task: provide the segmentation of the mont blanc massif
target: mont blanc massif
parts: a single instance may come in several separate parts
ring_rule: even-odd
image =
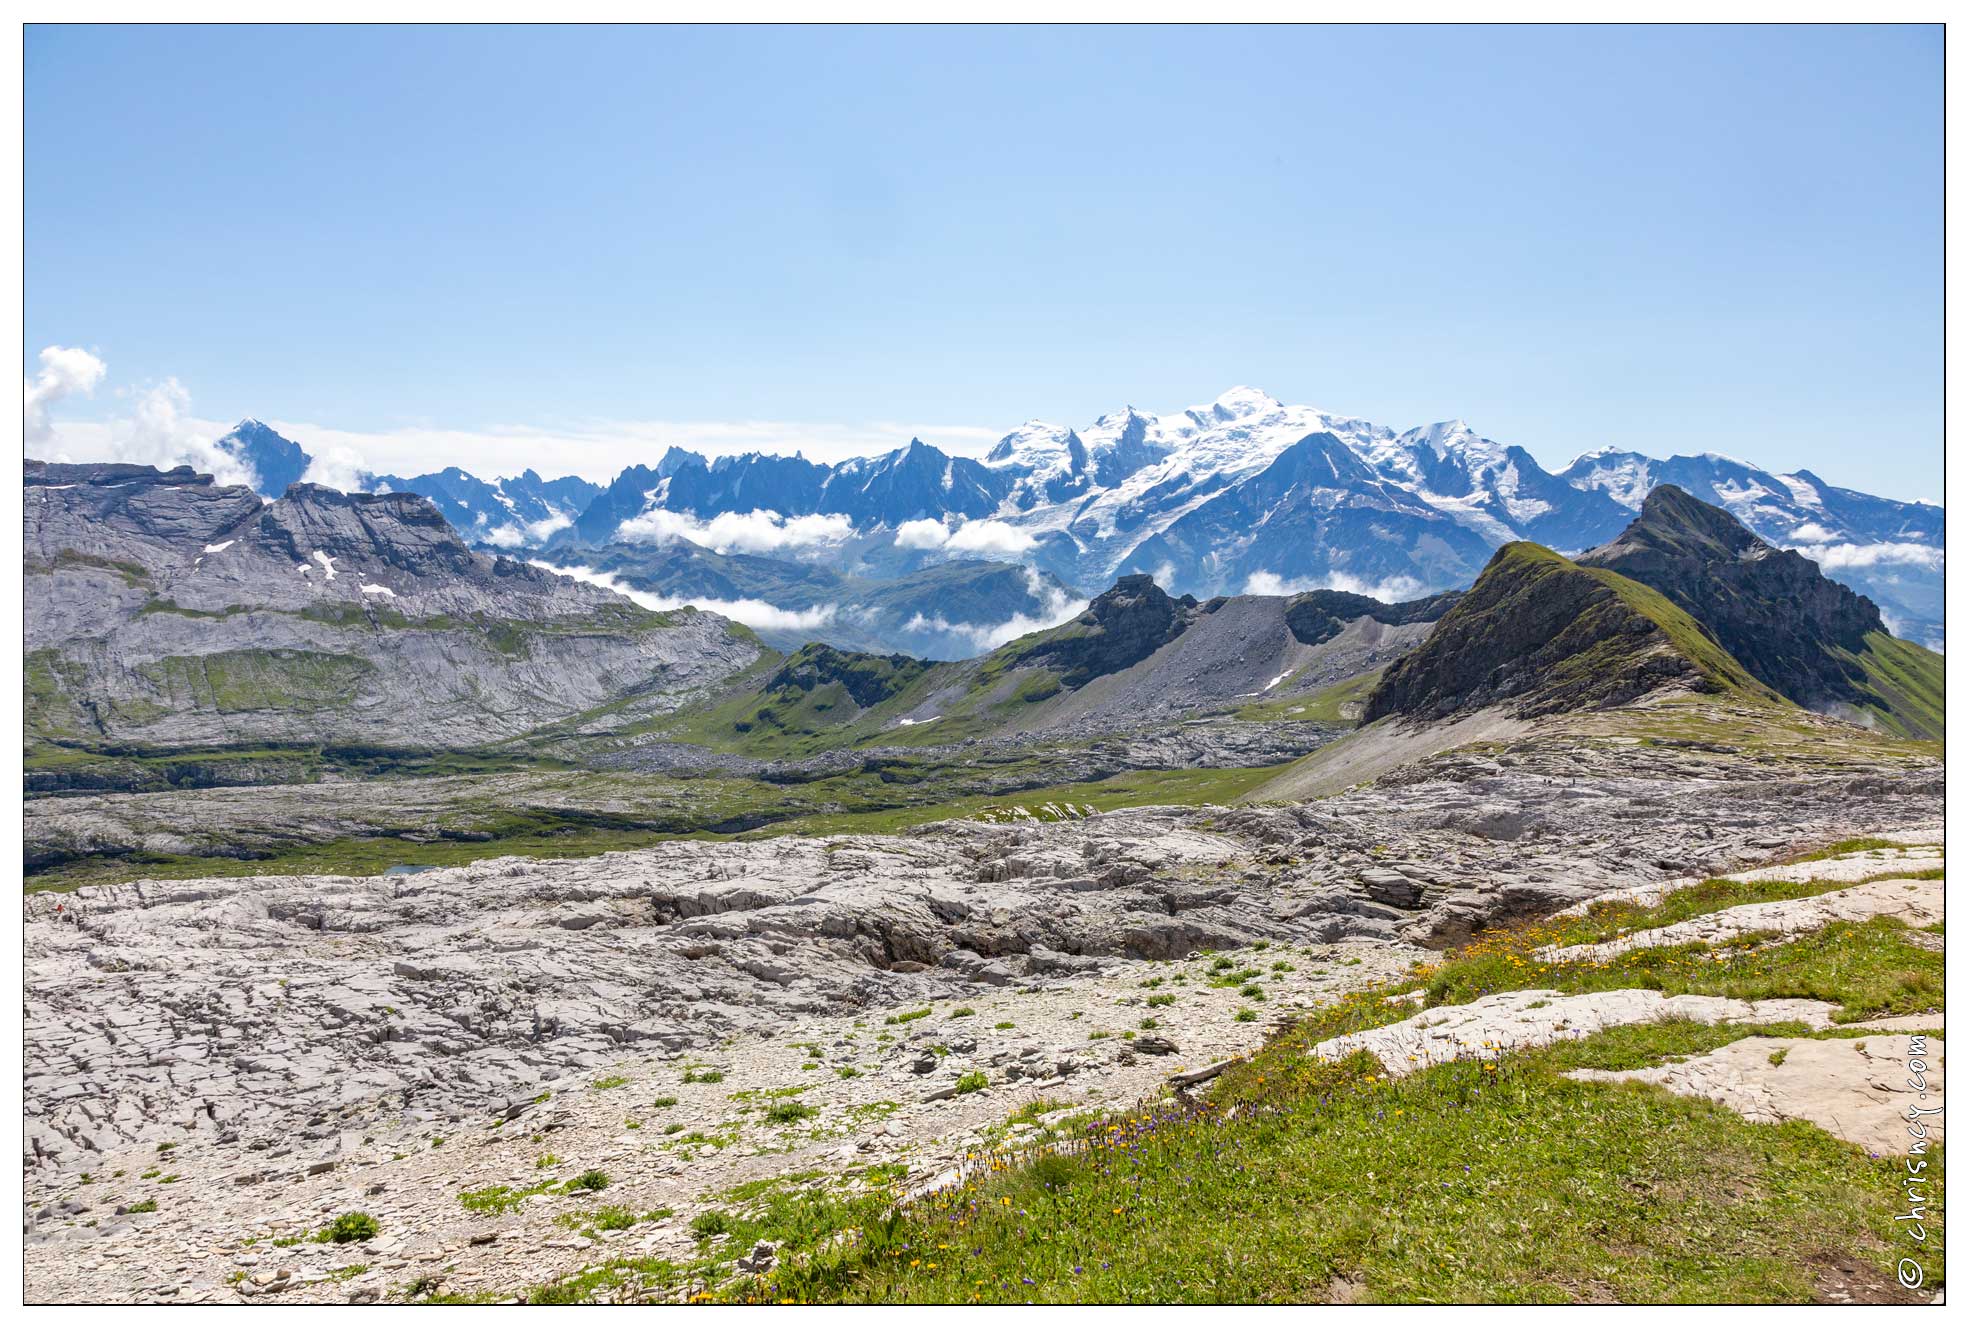
[[[1590,451],[1558,473],[1456,421],[1401,431],[1236,390],[1193,410],[1018,427],[977,459],[922,444],[826,466],[794,456],[666,454],[611,479],[374,474],[352,493],[310,482],[309,443],[248,420],[219,442],[229,475],[76,456],[25,463],[25,1277],[29,1299],[67,1302],[1885,1301],[1933,1298],[1941,1260],[1888,1219],[1911,1201],[1901,1165],[1939,1135],[1942,998],[1943,511],[1719,457]]]
[[[1520,539],[1575,553],[1613,538],[1656,484],[1669,483],[1728,510],[1762,538],[1813,557],[1829,575],[1874,599],[1901,636],[1936,646],[1941,640],[1942,509],[1830,486],[1808,471],[1779,475],[1715,454],[1657,459],[1609,449],[1588,453],[1554,476],[1522,449],[1489,440],[1459,420],[1400,431],[1235,388],[1208,405],[1161,416],[1124,408],[1078,430],[1031,420],[1005,436],[981,458],[954,457],[916,439],[889,453],[828,466],[785,455],[702,456],[673,447],[652,466],[630,466],[602,488],[578,477],[484,479],[454,468],[415,476],[373,475],[366,487],[427,496],[470,545],[583,571],[668,602],[723,606],[776,642],[816,639],[839,645],[959,658],[1067,617],[1122,574],[1149,573],[1166,592],[1204,597],[1331,587],[1396,600],[1470,584],[1497,546]],[[248,420],[221,441],[272,499],[307,473],[308,454],[264,425]]]

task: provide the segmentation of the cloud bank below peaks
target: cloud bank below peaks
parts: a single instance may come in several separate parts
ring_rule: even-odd
[[[831,514],[785,517],[773,510],[758,509],[745,513],[722,513],[707,521],[686,513],[652,509],[621,523],[617,539],[663,545],[680,539],[723,553],[761,553],[785,549],[837,545],[854,535],[852,523],[845,515]]]
[[[954,528],[937,519],[926,518],[901,523],[896,529],[895,542],[901,548],[1008,557],[1026,553],[1038,542],[1028,533],[996,519],[961,520]]]
[[[689,607],[717,614],[757,630],[809,631],[831,624],[838,615],[838,606],[831,603],[803,609],[788,609],[755,599],[724,600],[660,595],[630,587],[611,575],[583,565],[556,565],[536,558],[531,565],[619,594],[650,611],[663,612]]]
[[[1287,579],[1261,569],[1249,576],[1243,589],[1245,594],[1270,596],[1293,595],[1313,590],[1327,589],[1364,596],[1392,604],[1414,599],[1424,594],[1427,589],[1421,581],[1411,576],[1399,575],[1380,581],[1372,581],[1337,571],[1330,571],[1322,576],[1296,579]]]

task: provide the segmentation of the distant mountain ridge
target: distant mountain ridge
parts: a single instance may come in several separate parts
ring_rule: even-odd
[[[708,613],[653,613],[606,591],[466,544],[431,502],[414,493],[352,494],[301,482],[273,501],[191,470],[119,465],[50,465],[30,460],[25,465],[26,731],[30,748],[279,742],[462,746],[509,737],[604,706],[616,714],[659,713],[762,657],[762,646],[749,631]]]
[[[673,446],[653,465],[629,466],[604,487],[574,476],[545,481],[533,472],[489,482],[456,468],[415,476],[375,475],[372,484],[428,496],[469,542],[499,550],[550,551],[558,563],[584,563],[575,553],[623,543],[692,543],[715,551],[826,565],[861,577],[896,577],[961,557],[1020,561],[1072,587],[1099,587],[1126,573],[1148,573],[1169,591],[1199,595],[1334,588],[1400,600],[1472,582],[1498,547],[1520,539],[1575,553],[1609,542],[1635,515],[1650,488],[1668,482],[1725,509],[1772,545],[1798,549],[1834,578],[1876,601],[1893,633],[1938,645],[1942,638],[1943,509],[1829,486],[1808,470],[1782,475],[1714,454],[1657,459],[1609,448],[1587,453],[1554,474],[1521,448],[1486,438],[1459,419],[1403,431],[1274,399],[1242,386],[1205,405],[1157,416],[1129,406],[1079,429],[1033,420],[1007,433],[981,458],[954,456],[916,438],[888,453],[830,464],[766,452],[711,458]],[[221,442],[256,470],[265,494],[307,460],[304,450],[249,420]]]

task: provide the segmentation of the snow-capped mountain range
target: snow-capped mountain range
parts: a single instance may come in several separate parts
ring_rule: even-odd
[[[1020,562],[1090,592],[1129,572],[1150,572],[1168,591],[1202,596],[1330,586],[1398,599],[1470,583],[1499,544],[1525,538],[1570,553],[1603,544],[1624,528],[1653,484],[1669,482],[1729,510],[1766,540],[1807,553],[1831,576],[1874,598],[1901,635],[1939,646],[1942,632],[1943,509],[1890,500],[1828,485],[1807,471],[1779,475],[1715,454],[1657,459],[1611,449],[1588,453],[1555,475],[1521,448],[1488,439],[1460,420],[1399,431],[1361,419],[1283,403],[1252,387],[1236,387],[1207,404],[1159,416],[1126,407],[1079,429],[1033,420],[1014,428],[981,458],[955,457],[917,439],[887,454],[824,465],[800,457],[758,453],[710,458],[674,447],[652,466],[631,466],[604,488],[572,476],[547,482],[533,472],[489,482],[454,468],[426,476],[374,476],[374,486],[428,495],[469,541],[574,565],[597,562],[583,553],[618,544],[690,543],[716,551],[826,564],[862,576],[900,576],[937,563],[978,558]],[[290,474],[293,445],[251,420],[221,442],[264,477]]]

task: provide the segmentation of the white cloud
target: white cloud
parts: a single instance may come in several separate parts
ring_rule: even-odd
[[[1825,544],[1802,544],[1795,546],[1796,551],[1818,563],[1822,570],[1876,567],[1882,565],[1908,565],[1939,572],[1944,564],[1944,551],[1941,547],[1909,542],[1881,542],[1868,544],[1845,543]]]
[[[755,599],[725,600],[663,596],[629,587],[611,575],[585,566],[560,566],[539,560],[530,560],[533,565],[619,594],[648,609],[659,612],[692,607],[722,616],[756,629],[769,630],[810,631],[834,622],[838,607],[831,603],[804,609],[785,608]]]
[[[560,510],[552,510],[548,516],[529,523],[526,528],[528,536],[535,541],[543,541],[560,531],[573,525],[573,515]]]
[[[53,430],[47,414],[49,406],[71,395],[91,395],[106,375],[106,363],[88,351],[58,346],[47,346],[38,353],[42,369],[32,378],[24,379],[24,432],[27,443],[38,443],[50,439]]]
[[[966,641],[975,652],[984,653],[1024,635],[1056,626],[1071,619],[1084,610],[1089,602],[1083,599],[1076,599],[1057,586],[1049,585],[1030,567],[1024,573],[1029,591],[1041,604],[1035,613],[1014,616],[1001,622],[985,624],[954,623],[940,615],[915,614],[904,626],[906,631],[934,631],[954,635]]]
[[[1244,588],[1244,594],[1273,596],[1297,594],[1309,590],[1328,589],[1370,597],[1389,604],[1418,598],[1426,589],[1424,583],[1414,577],[1398,575],[1379,582],[1372,582],[1333,570],[1322,577],[1287,580],[1262,569],[1249,576]]]
[[[256,485],[257,479],[252,467],[217,445],[217,435],[189,415],[190,396],[176,379],[166,379],[136,396],[128,416],[84,424],[66,422],[52,425],[46,459],[61,462],[124,462],[168,469],[184,464],[211,475],[222,485]]]
[[[959,552],[984,553],[1008,556],[1019,554],[1031,549],[1037,542],[1031,534],[994,519],[966,521],[953,532],[946,548]]]
[[[368,472],[359,453],[350,447],[339,445],[309,449],[311,461],[302,478],[303,482],[318,484],[345,492],[358,492],[368,489]]]
[[[895,543],[902,548],[932,550],[1011,557],[1027,552],[1038,542],[1032,535],[997,519],[979,519],[962,521],[953,529],[934,519],[920,519],[902,523],[896,528]]]
[[[825,514],[785,517],[775,511],[758,509],[745,513],[721,513],[706,521],[689,514],[659,509],[651,509],[620,524],[616,535],[618,539],[665,544],[681,538],[719,552],[757,552],[843,543],[854,534],[852,522],[845,515]]]
[[[540,544],[557,532],[574,524],[572,516],[554,509],[549,516],[525,524],[509,522],[485,532],[482,537],[486,542],[501,548],[515,548],[529,543]],[[484,515],[479,513],[478,524],[484,525]]]
[[[1836,533],[1817,523],[1809,522],[1802,525],[1792,532],[1790,538],[1795,541],[1820,543],[1836,541]]]
[[[910,549],[940,549],[949,542],[950,531],[942,520],[925,518],[905,522],[896,527],[895,542],[898,547]]]

